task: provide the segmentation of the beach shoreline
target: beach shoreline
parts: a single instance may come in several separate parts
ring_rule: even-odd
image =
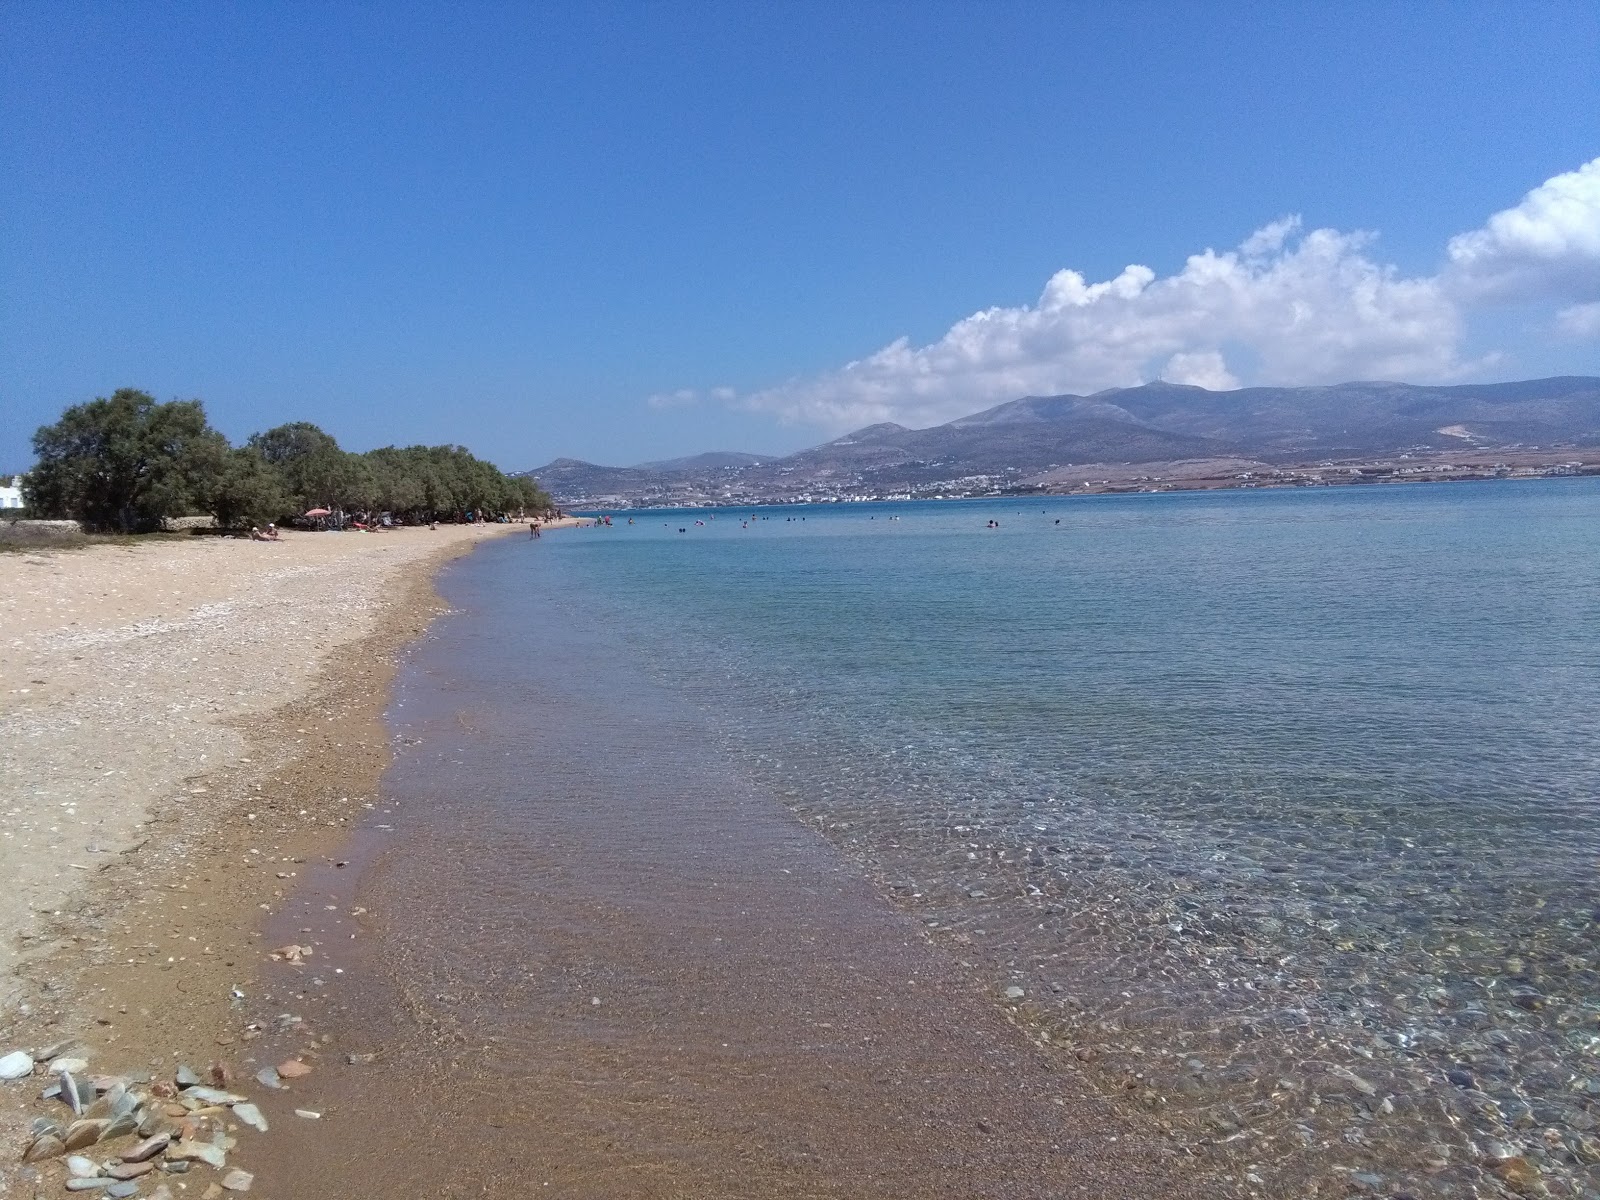
[[[276,546],[231,539],[168,540],[0,555],[0,778],[5,796],[0,872],[15,883],[0,902],[0,1053],[71,1040],[97,1071],[161,1073],[180,1063],[222,1062],[241,1079],[254,1072],[242,1008],[270,960],[261,929],[310,863],[328,859],[375,797],[390,746],[383,720],[399,656],[444,607],[433,585],[439,568],[490,538],[526,534],[526,526],[488,524],[407,529],[372,535],[289,533]],[[39,1085],[21,1080],[0,1088],[0,1195],[62,1168],[19,1166]]]

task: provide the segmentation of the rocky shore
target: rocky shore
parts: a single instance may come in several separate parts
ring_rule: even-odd
[[[389,752],[381,715],[396,656],[439,608],[430,580],[438,566],[488,537],[524,534],[522,527],[485,525],[361,534],[290,534],[278,545],[227,540],[161,541],[0,555],[0,816],[0,933],[0,1072],[18,1074],[0,1092],[0,1196],[118,1189],[116,1195],[156,1195],[144,1185],[210,1159],[173,1156],[175,1146],[226,1147],[255,1111],[230,1083],[265,1069],[264,1048],[307,1036],[304,1028],[247,1022],[239,1008],[272,958],[258,932],[309,862],[327,859],[374,793]],[[167,1133],[166,1147],[134,1159],[134,1135],[149,1125],[139,1144]],[[208,1184],[246,1183],[248,1171],[229,1165]],[[186,1062],[213,1064],[190,1084]]]

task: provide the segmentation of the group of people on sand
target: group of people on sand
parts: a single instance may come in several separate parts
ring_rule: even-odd
[[[268,523],[263,530],[260,526],[252,526],[250,533],[251,540],[260,541],[280,541],[278,529],[274,523]]]

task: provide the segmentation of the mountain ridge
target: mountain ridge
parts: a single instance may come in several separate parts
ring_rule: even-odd
[[[783,457],[717,452],[626,467],[611,467],[560,458],[530,472],[563,503],[715,501],[751,494],[790,499],[812,494],[884,494],[996,478],[1017,484],[1060,467],[1088,463],[1154,464],[1210,458],[1285,463],[1402,453],[1442,453],[1453,449],[1564,445],[1600,447],[1600,376],[1561,376],[1491,384],[1419,385],[1374,380],[1299,387],[1252,387],[1223,392],[1160,381],[1085,395],[1024,396],[924,429],[882,421]]]

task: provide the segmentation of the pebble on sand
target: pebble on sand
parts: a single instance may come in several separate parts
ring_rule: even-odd
[[[22,1158],[23,1163],[39,1162],[59,1156],[66,1152],[62,1139],[52,1134],[45,1134],[38,1137],[27,1149]]]
[[[18,1050],[0,1057],[0,1080],[14,1080],[24,1078],[32,1073],[34,1066],[34,1059],[27,1052]]]

